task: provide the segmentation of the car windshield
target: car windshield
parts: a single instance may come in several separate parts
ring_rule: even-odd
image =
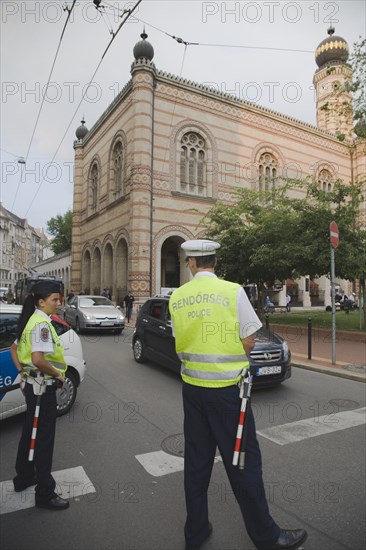
[[[112,302],[106,298],[102,297],[84,297],[86,298],[81,298],[79,302],[79,307],[82,308],[86,308],[96,306],[113,306]]]

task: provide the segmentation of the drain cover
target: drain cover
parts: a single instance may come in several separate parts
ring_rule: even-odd
[[[184,433],[172,435],[164,439],[161,444],[162,450],[171,455],[180,457],[184,457]],[[216,447],[216,457],[220,453]]]
[[[361,405],[357,402],[353,400],[344,399],[340,398],[335,398],[337,399],[332,399],[328,402],[338,408],[356,408],[360,406]]]
[[[184,455],[184,433],[174,434],[176,435],[169,436],[162,441],[161,446],[164,451],[174,456],[183,457]]]
[[[352,365],[347,365],[343,367],[344,369],[345,370],[353,372],[361,373],[362,374],[366,372],[366,365],[354,365],[350,364]]]

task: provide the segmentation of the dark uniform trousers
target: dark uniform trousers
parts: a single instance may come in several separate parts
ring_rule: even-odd
[[[33,426],[33,422],[37,398],[33,391],[33,385],[26,383],[24,389],[27,406],[27,410],[21,437],[19,444],[16,462],[16,469],[17,475],[14,479],[14,483],[21,486],[36,477],[36,502],[41,503],[45,503],[53,497],[56,484],[54,479],[51,474],[55,434],[57,408],[56,397],[56,386],[47,386],[46,391],[41,397],[38,425],[34,455],[34,461],[28,462],[28,456]]]
[[[263,550],[273,547],[279,537],[280,529],[270,515],[263,485],[261,455],[256,435],[254,418],[251,410],[247,418],[247,431],[245,469],[241,470],[232,465],[232,461],[241,401],[239,397],[239,389],[237,385],[224,388],[205,388],[183,383],[184,429],[185,441],[184,476],[187,516],[185,527],[186,546],[199,546],[208,533],[208,503],[207,494],[217,445],[218,446],[233,492],[239,504],[248,534],[257,548]]]

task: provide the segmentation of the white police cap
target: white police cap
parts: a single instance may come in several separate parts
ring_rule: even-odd
[[[220,248],[220,244],[216,242],[206,239],[198,239],[196,240],[190,240],[182,243],[181,247],[185,252],[187,256],[197,257],[202,256],[206,256],[215,254],[217,249]]]

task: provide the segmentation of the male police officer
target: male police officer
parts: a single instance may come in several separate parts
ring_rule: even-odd
[[[249,536],[259,550],[296,549],[306,540],[307,534],[305,530],[282,530],[274,521],[269,512],[264,490],[261,465],[261,454],[257,440],[253,415],[250,410],[247,419],[246,459],[244,471],[232,465],[233,452],[240,406],[238,383],[244,369],[249,367],[248,357],[254,346],[254,337],[261,324],[241,285],[218,279],[214,273],[216,261],[215,251],[221,246],[217,243],[209,240],[191,240],[182,244],[193,279],[172,293],[169,306],[174,328],[177,353],[182,362],[185,450],[184,475],[187,515],[185,527],[186,548],[190,550],[199,548],[212,532],[212,526],[208,519],[207,493],[217,445],[218,446],[232,489],[239,504]]]

